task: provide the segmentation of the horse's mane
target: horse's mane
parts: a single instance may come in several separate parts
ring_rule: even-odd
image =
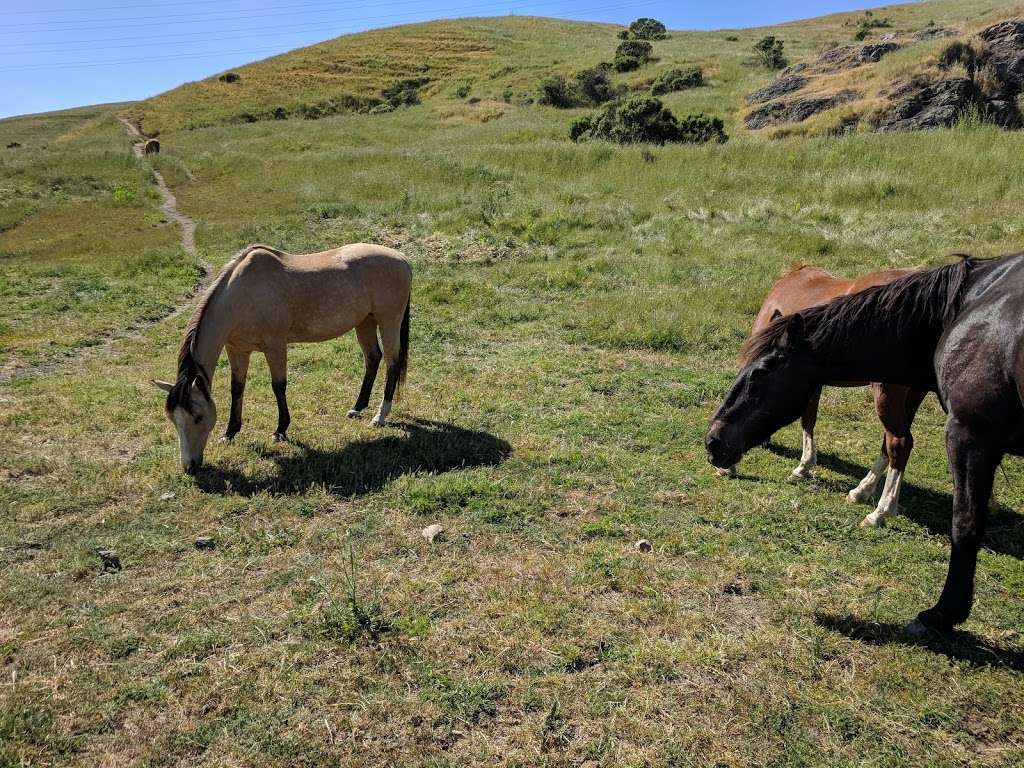
[[[212,298],[220,291],[239,263],[255,249],[266,249],[276,253],[275,249],[261,245],[249,245],[227,262],[220,273],[202,295],[186,327],[178,355],[176,380],[167,396],[166,409],[170,411],[180,404],[187,412],[190,406],[192,382],[198,378],[203,386],[207,386],[212,372],[204,371],[195,358],[195,345],[205,312]]]
[[[888,332],[899,335],[908,332],[919,332],[923,327],[940,331],[955,317],[961,306],[968,276],[979,265],[987,260],[956,253],[960,260],[954,263],[913,273],[887,284],[872,287],[799,312],[804,321],[805,335],[814,348],[841,345],[863,334],[867,326],[884,318]],[[763,330],[747,339],[741,351],[741,364],[746,365],[758,359],[775,347],[790,325],[793,315],[773,319]]]

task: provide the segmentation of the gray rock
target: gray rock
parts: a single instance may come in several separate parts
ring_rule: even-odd
[[[820,112],[853,100],[860,95],[853,91],[843,91],[832,95],[798,98],[785,101],[777,101],[769,103],[751,112],[745,119],[745,123],[748,128],[757,129],[780,124],[801,122]]]
[[[967,107],[980,104],[980,97],[974,82],[965,78],[954,78],[925,85],[915,80],[891,90],[890,95],[895,99],[894,103],[877,118],[876,129],[883,132],[907,130],[919,130],[953,125]]]
[[[864,64],[877,62],[886,55],[902,47],[897,42],[887,41],[889,42],[872,43],[860,46],[840,46],[826,51],[821,54],[815,67],[819,72],[834,72],[855,67]]]
[[[956,30],[937,26],[930,26],[922,29],[912,34],[911,39],[916,42],[921,42],[936,39],[955,36],[959,34]]]
[[[992,93],[988,95],[1010,99],[1024,91],[1024,21],[1012,20],[993,25],[979,33],[979,37],[987,44],[988,50],[983,63],[993,71],[999,83],[1000,88],[999,93]]]
[[[204,536],[196,538],[194,545],[197,550],[213,550],[216,546],[216,541],[211,537]]]
[[[779,78],[765,86],[755,91],[746,97],[746,102],[750,104],[761,103],[775,99],[803,88],[809,80],[805,77],[793,75]]]

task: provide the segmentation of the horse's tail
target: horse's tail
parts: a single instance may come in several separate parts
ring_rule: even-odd
[[[397,364],[397,376],[396,399],[403,384],[405,383],[408,363],[410,318],[411,294],[407,302],[400,330],[400,346]]]

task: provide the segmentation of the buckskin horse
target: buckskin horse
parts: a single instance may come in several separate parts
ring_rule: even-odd
[[[338,337],[354,328],[364,357],[364,378],[356,401],[348,416],[356,419],[367,406],[382,356],[388,368],[383,398],[372,424],[383,426],[408,366],[409,320],[412,269],[402,254],[386,247],[359,243],[317,253],[294,256],[264,245],[250,245],[230,260],[199,302],[185,332],[178,357],[176,382],[152,382],[166,393],[165,412],[178,434],[182,467],[192,474],[202,465],[204,450],[217,418],[212,392],[212,378],[222,350],[226,347],[231,370],[231,412],[224,438],[230,442],[241,428],[242,401],[251,352],[262,352],[267,360],[279,412],[274,440],[285,440],[290,417],[286,399],[287,347],[289,343],[322,341]]]
[[[887,516],[897,512],[901,483],[913,446],[911,427],[917,411],[926,393],[896,384],[871,384],[876,412],[885,429],[880,454],[860,483],[849,492],[847,498],[853,503],[870,501],[882,476],[888,466],[888,475],[876,508],[863,519],[861,524],[867,526],[883,526]],[[823,269],[809,265],[800,265],[789,270],[774,284],[765,299],[753,325],[751,336],[755,336],[777,318],[827,302],[837,297],[856,293],[867,288],[889,283],[914,271],[909,269],[895,269],[872,272],[856,278],[838,277]],[[801,416],[803,438],[801,459],[790,475],[791,480],[797,481],[810,477],[817,463],[817,453],[814,435],[821,394],[820,389],[813,394]],[[832,386],[867,386],[868,382],[828,382]],[[736,473],[734,467],[719,472],[730,477]]]
[[[776,430],[798,418],[818,389],[829,381],[855,380],[882,381],[936,393],[946,414],[945,441],[954,484],[950,561],[945,584],[935,606],[921,612],[906,630],[911,637],[922,637],[930,631],[946,632],[967,619],[972,605],[977,555],[985,530],[996,469],[1005,455],[1024,455],[1024,252],[988,260],[962,256],[957,263],[926,270],[775,320],[746,343],[743,366],[710,423],[704,439],[709,461],[715,468],[730,468],[751,448],[766,441]]]

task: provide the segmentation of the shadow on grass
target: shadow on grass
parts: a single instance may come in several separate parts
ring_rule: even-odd
[[[815,613],[815,622],[823,628],[844,635],[850,639],[876,646],[901,645],[911,647],[921,647],[945,656],[953,661],[977,667],[1001,667],[1024,673],[1024,651],[1017,648],[1003,648],[966,630],[955,630],[948,636],[932,635],[922,640],[910,639],[905,635],[903,626],[892,623],[869,621],[850,615],[843,616],[820,613]]]
[[[951,528],[953,494],[938,492],[905,481],[901,488],[900,503],[900,514],[940,536],[949,536]],[[1000,506],[990,513],[983,548],[1024,560],[1024,519],[1010,508]],[[821,479],[813,480],[817,485],[827,490],[845,495],[867,472],[867,468],[847,461],[831,453],[822,452],[818,454],[818,465],[849,477],[853,481],[847,486]],[[799,461],[800,451],[770,442],[762,447],[776,455],[795,461]],[[908,475],[912,474],[913,465],[912,460],[907,469]],[[950,492],[953,482],[950,478]]]
[[[401,475],[417,472],[444,472],[456,469],[498,465],[512,453],[509,443],[489,433],[465,429],[451,424],[419,419],[389,423],[389,428],[403,431],[405,435],[383,434],[378,437],[354,440],[334,450],[323,450],[300,443],[292,443],[299,450],[281,454],[267,451],[264,455],[277,463],[278,471],[274,477],[254,478],[234,470],[210,466],[203,470],[196,480],[203,491],[210,493],[234,492],[247,497],[262,492],[285,494],[303,492],[314,486],[323,486],[332,494],[343,497],[368,493],[379,489]]]

